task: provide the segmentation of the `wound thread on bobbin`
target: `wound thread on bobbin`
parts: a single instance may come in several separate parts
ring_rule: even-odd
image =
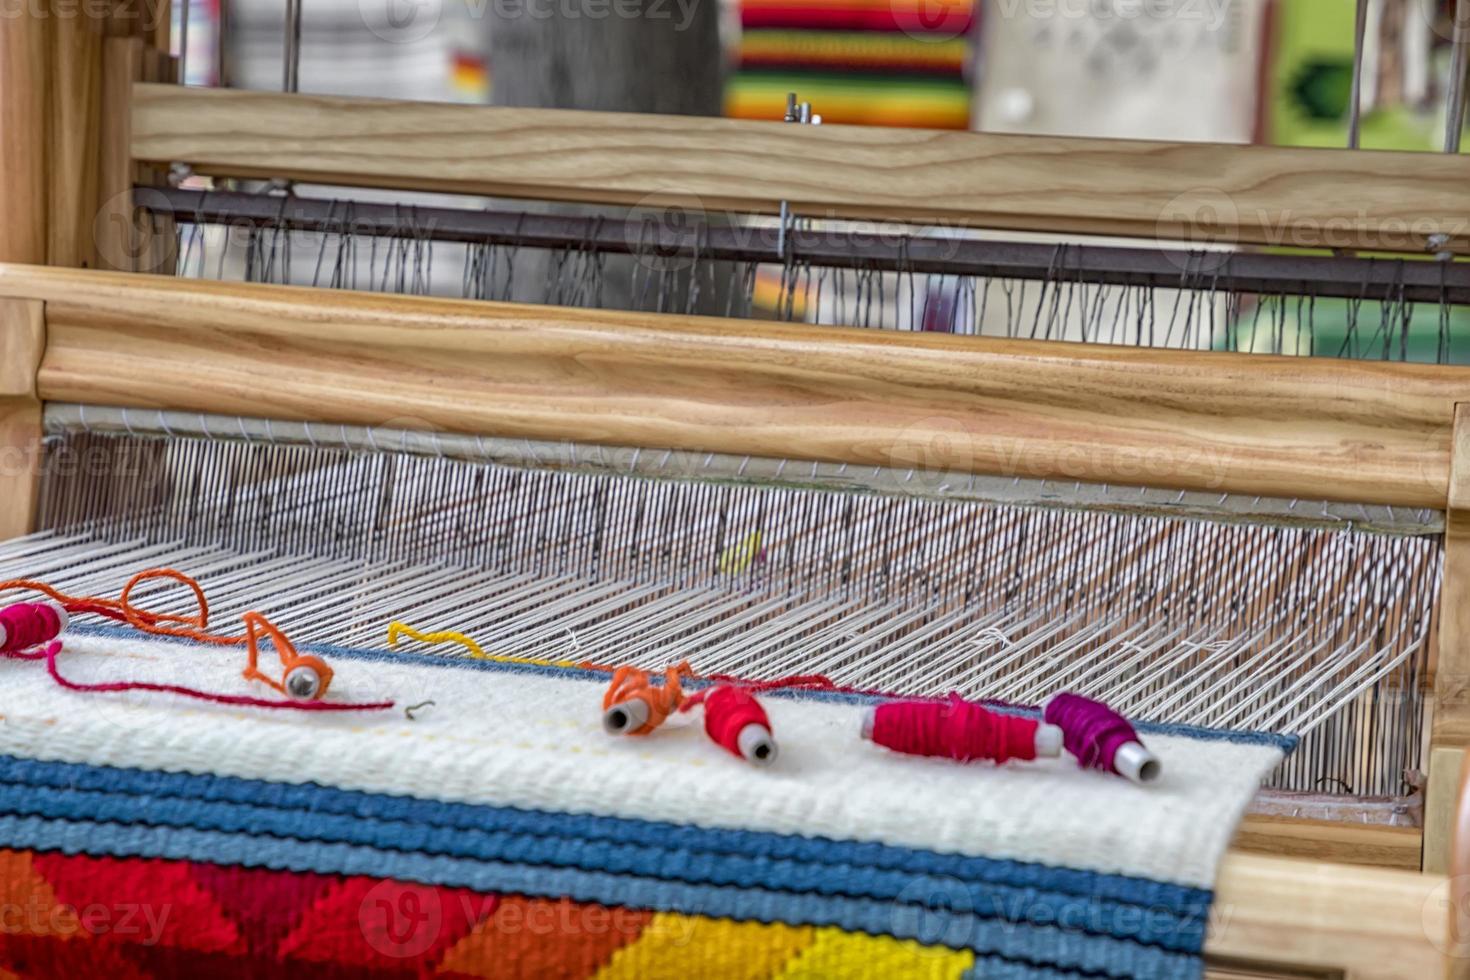
[[[1144,746],[1132,724],[1124,717],[1103,703],[1069,692],[1064,692],[1051,697],[1044,709],[1044,718],[1061,729],[1065,746],[1083,768],[1093,768],[1119,775],[1139,785],[1146,785],[1157,781],[1162,774],[1162,766],[1156,756]]]
[[[697,704],[704,704],[706,733],[714,742],[733,754],[757,766],[767,766],[775,761],[778,751],[767,714],[751,692],[734,685],[721,685],[700,692],[686,702],[680,711],[686,711]]]
[[[0,653],[17,653],[33,649],[60,637],[69,625],[69,615],[60,603],[48,600],[34,603],[15,603],[0,610]]]
[[[879,705],[864,714],[861,731],[863,738],[896,752],[913,755],[947,758],[963,762],[986,760],[1001,764],[1014,759],[1024,761],[1059,756],[1064,734],[1053,725],[992,710],[953,694],[944,702],[899,701]]]

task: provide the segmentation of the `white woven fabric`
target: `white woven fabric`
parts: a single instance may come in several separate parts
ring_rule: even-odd
[[[1069,758],[998,767],[895,755],[859,739],[861,706],[764,697],[780,747],[779,760],[766,770],[752,767],[707,740],[696,712],[643,739],[607,737],[600,728],[602,685],[594,681],[452,665],[405,664],[336,657],[332,700],[396,700],[398,708],[380,713],[328,715],[217,706],[167,695],[72,693],[57,686],[38,662],[0,661],[0,684],[7,693],[0,730],[0,753],[40,759],[295,782],[436,799],[877,842],[1129,875],[1210,888],[1220,858],[1259,782],[1282,757],[1277,747],[1168,736],[1146,739],[1165,769],[1160,782],[1143,788],[1106,774],[1079,770]],[[71,636],[58,662],[63,675],[74,681],[149,680],[236,694],[273,695],[241,678],[244,652],[174,643]],[[410,722],[401,708],[431,700]]]

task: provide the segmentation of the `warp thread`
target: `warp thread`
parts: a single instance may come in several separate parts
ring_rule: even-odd
[[[988,760],[1001,764],[1013,759],[1028,761],[1036,758],[1038,722],[1031,719],[992,711],[952,693],[946,702],[902,701],[879,705],[873,712],[870,738],[874,743],[903,754],[949,758],[957,761]]]
[[[1064,746],[1077,760],[1080,766],[1110,772],[1141,783],[1151,782],[1159,776],[1159,763],[1144,747],[1135,729],[1127,719],[1103,703],[1076,694],[1064,692],[1055,695],[1044,708],[1044,720],[1062,729]]]
[[[721,574],[734,575],[744,572],[758,562],[764,561],[766,554],[763,544],[763,537],[761,531],[754,531],[738,542],[727,547],[719,558],[718,566]]]

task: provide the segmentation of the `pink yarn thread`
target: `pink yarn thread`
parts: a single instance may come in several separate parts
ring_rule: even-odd
[[[1125,718],[1104,704],[1073,693],[1062,693],[1053,697],[1044,710],[1045,721],[1059,727],[1063,733],[1063,744],[1083,768],[1091,768],[1117,773],[1115,758],[1120,747],[1131,742],[1140,742],[1135,729]]]
[[[53,641],[41,649],[0,651],[0,655],[23,660],[45,660],[48,672],[53,680],[62,688],[83,693],[111,693],[141,691],[173,694],[224,705],[317,712],[371,711],[392,708],[393,702],[363,703],[338,703],[318,701],[270,700],[246,696],[216,694],[183,686],[142,682],[111,682],[94,684],[74,682],[61,675],[55,661],[62,648],[61,641]]]
[[[4,642],[0,644],[0,654],[20,653],[57,638],[61,633],[64,626],[62,615],[56,606],[46,603],[19,603],[0,609],[0,626],[4,631]]]
[[[914,755],[950,758],[959,761],[984,759],[1003,764],[1011,759],[1030,760],[1036,758],[1035,739],[1038,724],[1035,720],[990,711],[981,705],[966,701],[957,694],[950,694],[948,702],[891,702],[876,707],[873,718],[872,741],[894,751]]]

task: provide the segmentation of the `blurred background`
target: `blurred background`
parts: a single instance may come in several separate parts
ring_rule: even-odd
[[[616,103],[635,111],[685,111],[764,119],[781,119],[787,91],[797,91],[828,122],[1132,138],[1193,139],[1299,145],[1343,145],[1346,137],[1354,45],[1355,0],[717,0],[301,0],[301,91],[469,102],[600,108]],[[1454,0],[1371,0],[1365,34],[1362,143],[1365,147],[1433,150],[1442,145]],[[190,84],[280,89],[288,9],[284,0],[195,0],[188,8],[186,71]],[[184,36],[182,3],[174,8],[176,45]]]
[[[1342,147],[1348,142],[1358,0],[198,0],[174,7],[174,36],[189,84],[269,90],[286,88],[290,25],[299,24],[298,87],[301,92],[536,107],[694,114],[780,121],[793,91],[826,123],[1058,135]],[[796,281],[797,270],[766,265],[712,281],[736,281],[753,315],[868,325],[858,314],[897,328],[1015,335],[1044,319],[1048,337],[1110,339],[1150,329],[1169,310],[1166,345],[1470,362],[1470,317],[1464,307],[1287,296],[1220,297],[1202,281],[1190,291],[1111,289],[1089,299],[1018,284],[964,281],[904,278]],[[1369,0],[1364,7],[1361,147],[1442,153],[1445,143],[1455,0]],[[410,243],[348,260],[370,274],[337,284],[465,295],[563,303],[579,286],[563,255],[534,257],[501,274],[490,259]],[[662,291],[649,301],[648,264],[616,258],[596,270],[600,301],[614,307],[678,308]],[[258,238],[226,251],[244,278],[302,282],[303,272]],[[903,233],[1026,240],[1015,233],[905,227]],[[730,289],[711,285],[688,308],[725,313]],[[206,241],[184,243],[183,271],[205,266]],[[494,206],[496,202],[396,196],[397,203]],[[675,289],[658,268],[660,290],[695,292],[691,274]],[[336,241],[316,246],[318,273],[329,248],[348,250]],[[333,196],[341,189],[294,188],[297,193]]]

